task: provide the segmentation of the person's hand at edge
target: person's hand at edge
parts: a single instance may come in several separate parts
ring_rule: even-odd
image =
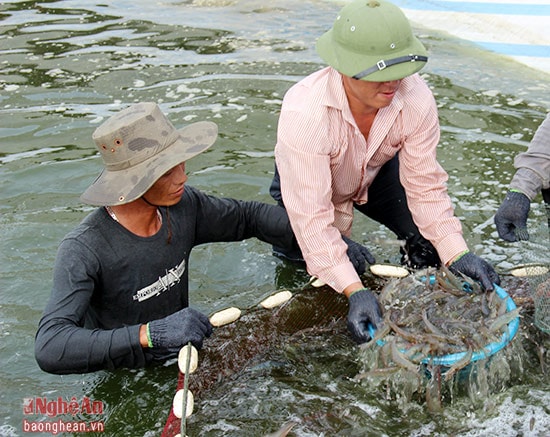
[[[527,220],[530,207],[530,200],[526,195],[519,191],[515,190],[510,190],[507,194],[495,215],[494,220],[498,234],[503,240],[511,242],[524,239],[529,239],[527,228]]]

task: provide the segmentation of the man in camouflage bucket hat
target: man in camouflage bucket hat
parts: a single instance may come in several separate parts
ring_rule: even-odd
[[[106,167],[81,197],[84,202],[99,206],[62,240],[58,250],[54,269],[52,293],[39,324],[35,345],[36,360],[42,369],[52,373],[81,373],[120,367],[140,367],[152,361],[162,361],[176,356],[182,346],[190,342],[199,349],[205,337],[211,334],[212,328],[207,316],[189,306],[188,287],[188,263],[192,247],[208,242],[237,241],[253,237],[272,244],[292,246],[295,242],[284,208],[257,202],[215,198],[186,185],[185,161],[209,148],[217,137],[217,125],[211,122],[197,122],[177,131],[155,103],[139,103],[123,110],[109,119],[94,132],[93,137]]]
[[[356,341],[363,342],[370,338],[368,326],[380,324],[381,312],[374,294],[364,288],[359,275],[376,260],[366,247],[350,239],[354,209],[385,225],[404,242],[402,262],[413,269],[446,264],[453,271],[480,281],[485,289],[491,290],[499,278],[491,265],[469,251],[446,188],[447,175],[435,158],[440,133],[437,107],[430,89],[418,73],[428,60],[426,49],[413,34],[408,20],[398,7],[385,0],[355,0],[342,8],[331,29],[317,40],[317,52],[329,66],[308,76],[292,87],[285,95],[280,115],[275,153],[276,166],[271,195],[286,208],[301,250],[293,253],[274,246],[274,252],[292,259],[304,258],[309,273],[349,298],[348,328]]]

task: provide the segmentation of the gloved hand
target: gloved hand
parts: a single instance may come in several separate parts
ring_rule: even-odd
[[[429,267],[439,267],[441,264],[439,256],[434,246],[429,241],[418,236],[412,238],[405,241],[404,247],[399,248],[402,255],[401,260],[401,264],[413,269],[423,269]]]
[[[357,273],[361,275],[365,273],[366,267],[366,263],[373,264],[375,263],[375,259],[368,249],[362,245],[354,241],[349,238],[342,235],[342,239],[348,245],[347,254]]]
[[[530,200],[524,193],[513,191],[509,191],[496,213],[494,220],[498,234],[503,239],[510,242],[516,241],[516,239],[528,239],[528,234],[526,230],[528,213],[530,209]],[[524,229],[525,231],[516,236],[515,229]],[[526,235],[522,238],[522,234]]]
[[[349,307],[347,321],[347,326],[353,339],[359,344],[369,341],[371,337],[368,328],[370,322],[376,329],[382,321],[382,311],[378,301],[374,294],[369,289],[361,289],[351,294],[349,298]]]
[[[456,275],[460,275],[460,273],[480,282],[482,286],[486,291],[494,290],[493,283],[500,284],[500,278],[491,265],[478,256],[470,252],[468,252],[452,263],[449,267],[449,270]]]
[[[151,353],[158,359],[163,358],[167,358],[178,353],[182,346],[190,342],[199,350],[202,346],[204,337],[209,337],[212,332],[212,326],[207,316],[196,310],[188,307],[181,310],[164,318],[152,321],[147,324],[147,336],[149,343]]]

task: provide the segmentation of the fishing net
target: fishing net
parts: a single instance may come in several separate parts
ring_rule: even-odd
[[[243,315],[235,322],[215,329],[214,334],[206,340],[199,354],[199,362],[197,371],[189,376],[188,387],[196,399],[203,397],[217,384],[228,381],[238,376],[239,372],[262,362],[271,351],[297,336],[309,336],[327,332],[333,332],[337,329],[345,329],[345,318],[347,314],[347,298],[326,287],[321,288],[308,288],[295,293],[287,303],[270,310],[266,310],[258,305],[243,311]],[[180,433],[182,422],[175,414],[172,407],[162,433],[162,437],[173,437]],[[178,372],[177,391],[184,388],[185,376],[182,372]],[[354,344],[350,341],[350,347]]]
[[[467,394],[472,402],[478,402],[491,387],[500,387],[509,380],[512,349],[507,347],[519,330],[519,310],[514,301],[503,288],[496,286],[494,292],[484,292],[474,283],[464,277],[457,277],[443,267],[439,270],[431,269],[414,272],[404,278],[390,281],[381,289],[379,299],[384,308],[384,324],[371,334],[374,339],[361,346],[363,367],[354,379],[367,389],[385,393],[386,399],[404,403],[414,400],[423,403],[430,412],[439,412],[443,411],[443,402],[451,400],[458,392]]]
[[[550,333],[550,275],[546,273],[538,282],[534,288],[533,299],[535,309],[534,318],[535,325],[542,331],[546,333]]]
[[[536,276],[536,280],[533,281],[533,299],[535,308],[535,312],[534,316],[535,324],[539,329],[546,333],[550,333],[550,274],[548,271]],[[548,228],[546,232],[539,230],[540,237],[537,238],[542,242],[546,240],[546,249],[544,253],[548,256],[548,249],[550,249],[550,204],[545,202],[544,207],[548,224]],[[547,258],[546,267],[550,266]]]
[[[385,324],[372,334],[374,338],[370,343],[362,346],[362,350],[370,350],[376,358],[368,359],[359,354],[357,383],[366,383],[373,376],[386,376],[390,373],[399,380],[396,390],[404,390],[404,380],[409,382],[411,392],[425,390],[431,405],[437,404],[441,398],[439,385],[444,376],[448,378],[470,363],[491,356],[506,345],[513,337],[519,321],[513,300],[503,291],[503,295],[482,293],[475,290],[465,293],[463,279],[426,270],[398,279],[389,280],[367,275],[363,278],[365,285],[379,294],[379,299],[384,308]],[[209,393],[221,384],[237,380],[244,370],[269,361],[272,353],[294,341],[304,344],[341,333],[350,344],[341,346],[349,350],[354,349],[354,343],[347,335],[346,320],[348,308],[347,298],[325,286],[318,288],[306,287],[295,292],[290,300],[279,306],[268,310],[256,305],[244,310],[242,316],[235,322],[216,328],[213,335],[207,339],[199,355],[198,370],[188,377],[188,387],[196,400],[207,399]],[[171,409],[161,437],[172,437],[180,433],[182,422]],[[178,372],[177,391],[185,387],[185,375]],[[426,380],[427,368],[434,376]],[[308,349],[304,345],[302,353]]]
[[[518,270],[527,278],[531,291],[534,308],[534,323],[537,328],[546,333],[550,333],[550,221],[550,205],[545,203],[541,208],[534,208],[534,212],[541,215],[541,209],[544,209],[544,220],[540,220],[536,226],[530,226],[529,233],[529,241],[521,241],[521,250],[525,265]]]
[[[363,348],[375,345],[381,347],[382,363],[385,367],[392,366],[401,366],[413,371],[423,364],[439,365],[450,368],[448,377],[471,362],[489,357],[503,348],[516,334],[519,323],[519,310],[503,288],[498,287],[491,293],[482,292],[477,285],[456,276],[446,269],[436,270],[431,269],[414,273],[405,278],[391,281],[382,289],[379,299],[384,308],[384,323],[378,332],[373,332],[373,340]]]

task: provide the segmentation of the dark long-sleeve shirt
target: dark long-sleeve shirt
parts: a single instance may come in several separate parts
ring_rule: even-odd
[[[188,262],[192,247],[208,242],[237,241],[253,237],[278,246],[288,247],[296,243],[284,208],[257,202],[215,198],[186,185],[182,200],[169,208],[169,214],[163,209],[163,224],[158,233],[149,237],[141,237],[132,233],[111,218],[104,208],[99,208],[89,215],[63,239],[59,247],[54,268],[52,293],[39,324],[35,344],[35,356],[42,370],[54,373],[81,373],[120,367],[142,367],[154,358],[141,347],[139,339],[140,325],[166,316],[188,306]]]

